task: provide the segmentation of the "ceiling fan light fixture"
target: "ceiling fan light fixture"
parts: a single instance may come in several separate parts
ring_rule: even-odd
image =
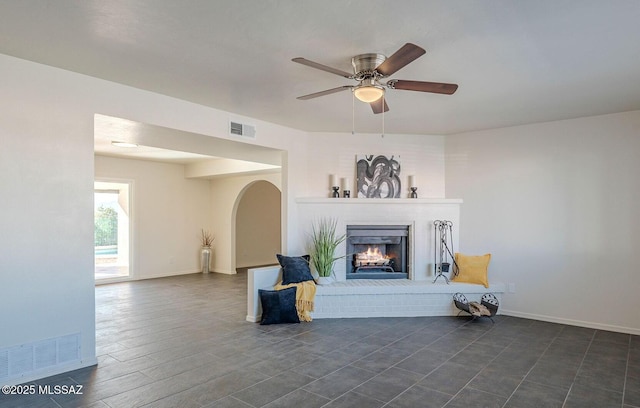
[[[361,101],[366,103],[370,103],[378,100],[384,95],[385,91],[382,86],[374,85],[362,85],[354,88],[354,93],[355,97]]]

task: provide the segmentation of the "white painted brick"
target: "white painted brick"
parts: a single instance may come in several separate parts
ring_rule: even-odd
[[[477,285],[458,284],[446,285],[407,281],[398,282],[376,281],[347,281],[328,286],[318,287],[314,316],[316,318],[344,317],[427,316],[456,315],[459,311],[453,306],[452,295],[456,292],[469,292],[468,298],[475,301],[481,297],[481,293],[492,292],[501,300],[501,295],[504,290],[504,285],[497,284],[487,290]]]

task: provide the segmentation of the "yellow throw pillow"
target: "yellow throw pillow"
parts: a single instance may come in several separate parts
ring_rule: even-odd
[[[488,266],[491,258],[491,254],[487,254],[480,256],[469,256],[459,253],[455,253],[455,261],[458,267],[459,272],[457,276],[453,276],[452,281],[477,284],[482,284],[487,288],[489,287],[488,278]]]

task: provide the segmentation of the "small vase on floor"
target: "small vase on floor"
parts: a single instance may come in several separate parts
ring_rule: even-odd
[[[201,263],[202,273],[207,275],[210,271],[211,250],[211,246],[203,246],[201,250]]]

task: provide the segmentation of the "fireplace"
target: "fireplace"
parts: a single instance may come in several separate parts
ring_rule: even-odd
[[[405,225],[347,225],[346,256],[346,279],[407,279],[409,275],[408,257],[409,251],[409,226]]]

